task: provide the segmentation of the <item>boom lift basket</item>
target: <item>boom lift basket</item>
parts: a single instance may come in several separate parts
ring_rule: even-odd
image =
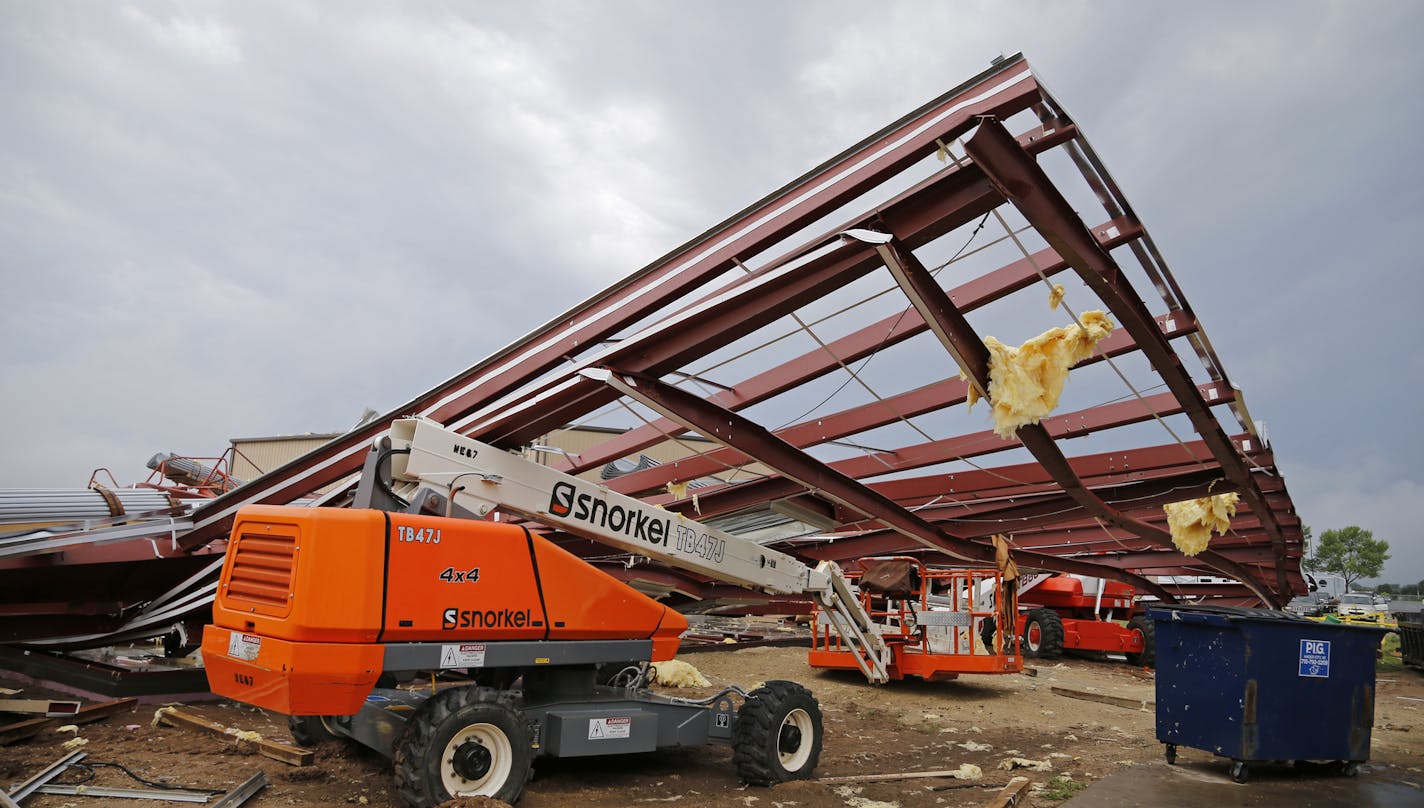
[[[899,680],[911,675],[929,681],[951,680],[964,673],[996,674],[1021,672],[1024,663],[1015,637],[992,631],[995,625],[1013,624],[1003,619],[1016,611],[1016,597],[1012,583],[1005,588],[1002,574],[994,568],[931,568],[912,556],[862,557],[846,573],[847,578],[857,583],[862,604],[880,630],[881,637],[891,652],[887,669],[891,679]],[[812,647],[808,660],[812,668],[856,669],[855,657],[817,607]]]

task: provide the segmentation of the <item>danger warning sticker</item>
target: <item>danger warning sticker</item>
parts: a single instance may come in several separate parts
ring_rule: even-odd
[[[632,721],[631,717],[590,718],[588,740],[598,740],[624,738],[630,738]]]
[[[483,667],[485,663],[486,644],[450,644],[442,645],[439,668],[456,668]]]
[[[251,661],[257,659],[261,645],[261,637],[252,635],[234,632],[230,634],[228,652],[229,657]]]

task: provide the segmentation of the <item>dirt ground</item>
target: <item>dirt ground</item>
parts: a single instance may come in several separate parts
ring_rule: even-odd
[[[797,680],[814,691],[824,713],[825,743],[817,773],[820,778],[862,777],[873,774],[955,769],[968,762],[983,769],[980,780],[929,779],[851,783],[795,782],[768,788],[747,787],[738,782],[726,747],[593,759],[538,762],[520,808],[549,808],[568,805],[634,808],[639,804],[753,808],[915,808],[919,806],[983,806],[1013,775],[1028,775],[1037,787],[1021,805],[1054,806],[1081,787],[1119,768],[1162,760],[1151,709],[1130,709],[1054,694],[1053,686],[1146,700],[1155,696],[1152,675],[1119,662],[1073,659],[1034,661],[1038,675],[973,676],[946,683],[901,682],[872,688],[856,674],[814,671],[805,664],[805,649],[780,647],[689,653],[679,657],[697,666],[715,688],[677,691],[682,696],[706,695],[730,683],[750,689],[769,678]],[[151,726],[155,704],[78,727],[89,761],[117,763],[152,781],[230,790],[260,769],[272,783],[247,806],[396,805],[388,761],[351,743],[320,744],[314,765],[297,768],[256,755],[247,743],[187,729]],[[1424,789],[1424,676],[1406,669],[1379,674],[1372,758],[1363,776],[1383,778]],[[0,782],[9,787],[67,754],[60,745],[76,735],[53,731],[0,749]],[[184,709],[219,723],[283,741],[288,739],[285,718],[226,701],[189,704]],[[39,795],[25,801],[26,808],[47,808],[178,803]],[[96,768],[93,784],[143,788],[114,768]],[[27,699],[51,694],[31,683],[15,684],[0,670],[0,686],[23,687]],[[1047,762],[1047,771],[1001,768],[1012,758]],[[1207,753],[1182,749],[1182,760],[1209,759]]]

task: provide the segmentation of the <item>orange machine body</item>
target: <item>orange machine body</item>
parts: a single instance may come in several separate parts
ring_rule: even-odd
[[[356,509],[247,506],[236,517],[213,611],[213,623],[204,632],[203,653],[212,692],[290,715],[346,715],[356,713],[382,671],[386,644],[572,640],[651,640],[653,661],[672,659],[687,624],[685,618],[544,539],[516,525]]]

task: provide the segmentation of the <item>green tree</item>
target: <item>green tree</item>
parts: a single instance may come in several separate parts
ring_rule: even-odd
[[[1371,531],[1355,526],[1349,526],[1336,530],[1327,530],[1323,532],[1314,554],[1309,561],[1311,569],[1339,575],[1345,579],[1346,588],[1349,592],[1353,582],[1362,578],[1374,578],[1380,575],[1385,561],[1389,558],[1388,542],[1374,539]]]
[[[1382,595],[1389,595],[1396,594],[1396,587],[1394,584],[1386,583],[1382,583],[1376,587],[1375,592]]]

